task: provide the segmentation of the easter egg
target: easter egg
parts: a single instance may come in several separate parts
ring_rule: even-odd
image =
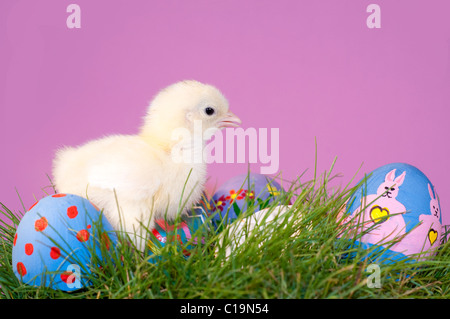
[[[255,231],[259,231],[263,232],[267,225],[272,225],[275,221],[279,226],[282,222],[290,220],[295,215],[290,209],[292,205],[279,205],[281,206],[269,207],[261,210],[249,215],[249,216],[235,221],[231,224],[227,226],[226,230],[220,234],[219,244],[216,253],[217,255],[220,249],[225,249],[225,258],[227,258],[240,247],[246,244],[247,241],[253,239],[252,235]]]
[[[14,238],[12,252],[12,265],[15,275],[24,283],[35,286],[43,286],[65,291],[74,291],[90,284],[88,277],[90,270],[93,253],[102,258],[102,250],[112,250],[116,242],[116,237],[112,227],[96,206],[86,199],[72,194],[54,194],[46,197],[38,201],[25,213],[18,226]]]
[[[181,218],[181,222],[177,223],[170,223],[162,218],[155,221],[155,226],[151,232],[151,235],[148,241],[148,246],[151,254],[155,254],[170,241],[174,241],[178,244],[184,256],[189,257],[191,253],[191,249],[196,245],[204,241],[201,235],[208,229],[205,223],[205,214],[201,208],[196,208]],[[154,263],[159,258],[155,258],[148,260]],[[194,235],[200,235],[200,238],[196,237],[193,238]]]
[[[284,191],[278,182],[265,175],[253,173],[249,173],[236,176],[228,180],[219,187],[212,197],[210,204],[214,213],[212,221],[217,228],[222,222],[225,226],[236,219],[241,212],[245,211],[250,207],[254,207],[256,211],[264,208],[279,197]]]
[[[366,180],[362,180],[360,186],[351,196],[346,206],[346,214],[345,223],[354,230],[354,234],[359,234],[357,242],[365,248],[373,248],[374,253],[379,255],[375,258],[380,262],[389,263],[409,257],[413,260],[420,260],[433,254],[440,244],[442,233],[442,215],[438,196],[435,188],[426,175],[414,166],[403,163],[392,163],[378,168],[371,173]]]

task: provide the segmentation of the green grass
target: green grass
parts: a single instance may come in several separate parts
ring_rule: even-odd
[[[229,258],[225,258],[223,246],[218,244],[223,232],[215,232],[212,228],[199,230],[205,238],[205,245],[195,245],[189,258],[185,258],[176,243],[169,243],[159,251],[157,263],[148,262],[152,256],[135,251],[127,238],[120,235],[117,247],[117,256],[93,261],[103,267],[92,267],[89,278],[93,284],[71,294],[42,287],[33,287],[20,282],[13,273],[11,263],[12,244],[16,228],[20,220],[21,213],[14,213],[2,204],[3,221],[0,227],[0,298],[22,299],[41,298],[69,298],[86,299],[111,298],[324,298],[450,298],[450,254],[449,243],[444,243],[432,259],[412,264],[408,260],[388,265],[380,265],[380,288],[371,288],[368,284],[370,259],[366,258],[368,251],[349,246],[347,241],[337,239],[338,234],[345,230],[338,224],[339,212],[357,186],[351,187],[347,186],[337,191],[330,191],[328,185],[333,176],[331,170],[319,176],[315,174],[313,180],[305,182],[296,181],[285,195],[293,199],[293,207],[289,212],[294,218],[282,220],[281,224],[271,223],[258,232],[250,234],[246,244],[236,249]],[[268,207],[274,207],[279,203],[273,203]]]

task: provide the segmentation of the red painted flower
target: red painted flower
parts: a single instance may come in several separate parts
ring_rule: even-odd
[[[229,191],[230,195],[226,197],[226,200],[230,200],[230,203],[233,203],[235,199],[240,200],[244,198],[245,196],[245,192],[241,189],[237,190],[239,191],[237,192],[233,189]]]
[[[255,198],[254,191],[252,191],[244,190],[245,197],[250,198],[248,199],[253,199]]]
[[[215,210],[219,209],[222,212],[226,204],[226,199],[224,195],[222,195],[219,199],[213,202],[214,206],[215,206]]]

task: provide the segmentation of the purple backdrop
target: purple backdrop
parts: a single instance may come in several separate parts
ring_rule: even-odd
[[[308,168],[305,180],[312,177],[314,166],[315,137],[317,137],[319,172],[329,168],[334,158],[338,157],[335,171],[343,174],[339,182],[348,183],[363,162],[362,170],[357,177],[390,162],[407,162],[421,169],[435,185],[440,195],[444,223],[450,223],[450,172],[448,168],[450,128],[449,122],[450,90],[450,34],[450,1],[390,1],[372,0],[381,7],[381,29],[369,29],[366,24],[368,1],[334,1],[193,0],[135,1],[77,0],[15,1],[7,0],[0,3],[0,201],[13,210],[22,210],[15,186],[27,207],[44,194],[41,189],[49,184],[46,174],[51,174],[51,163],[55,149],[65,144],[74,145],[112,133],[136,133],[148,104],[156,91],[171,83],[185,79],[195,79],[217,85],[229,99],[232,110],[242,118],[244,128],[280,128],[279,162],[284,180],[293,179]],[[210,187],[246,170],[247,164],[210,164]],[[73,2],[81,7],[81,29],[69,29],[66,24],[68,5]]]

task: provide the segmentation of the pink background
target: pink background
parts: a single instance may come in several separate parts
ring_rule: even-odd
[[[185,79],[195,79],[217,85],[229,99],[232,110],[242,118],[244,128],[280,128],[280,168],[284,179],[293,179],[307,169],[304,181],[311,179],[314,168],[315,137],[317,137],[319,173],[329,168],[334,158],[338,157],[335,172],[343,174],[337,183],[347,184],[363,163],[358,179],[375,168],[391,162],[405,162],[420,168],[435,185],[440,196],[444,223],[450,223],[449,115],[450,97],[450,4],[449,0],[391,1],[340,1],[207,0],[109,1],[73,0],[17,1],[8,0],[0,2],[0,201],[13,210],[22,210],[15,186],[27,208],[45,194],[41,189],[49,184],[46,174],[51,174],[51,164],[55,149],[65,144],[74,145],[112,133],[136,134],[149,101],[158,90],[174,82]],[[246,164],[212,164],[209,168],[212,186],[246,170]],[[81,6],[81,29],[68,29],[66,7],[73,2]],[[368,29],[366,7],[373,2],[381,6],[381,29]]]

